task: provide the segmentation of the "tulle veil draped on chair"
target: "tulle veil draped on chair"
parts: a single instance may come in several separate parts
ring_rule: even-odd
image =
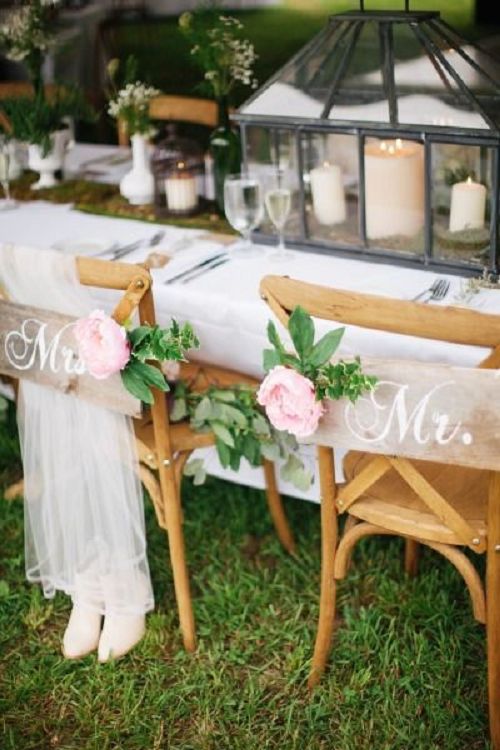
[[[45,596],[52,597],[58,589],[71,596],[74,602],[84,604],[102,614],[133,615],[143,614],[153,608],[154,602],[147,561],[142,491],[137,472],[137,458],[131,419],[125,416],[38,384],[25,381],[19,387],[18,417],[25,481],[25,518],[26,568],[28,580],[41,583]],[[77,317],[87,315],[96,305],[89,292],[79,282],[75,259],[55,251],[5,244],[0,250],[0,282],[12,301]]]

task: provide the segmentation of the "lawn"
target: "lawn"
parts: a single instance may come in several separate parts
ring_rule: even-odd
[[[356,8],[358,4],[352,0],[287,0],[284,6],[236,13],[244,23],[246,35],[252,40],[259,56],[256,67],[257,78],[262,83],[267,79],[315,34],[323,27],[330,13]],[[179,31],[176,18],[164,18],[141,23],[134,20],[108,30],[112,53],[124,58],[130,54],[135,54],[140,62],[140,69],[147,78],[166,93],[188,94],[193,92],[200,79],[200,73],[194,66],[189,54],[189,47]],[[413,7],[422,10],[440,7],[443,15],[451,24],[470,32],[474,17],[473,0],[415,0]],[[404,8],[404,0],[367,0],[366,8]],[[249,93],[240,90],[237,99],[241,102]],[[473,32],[476,36],[480,30],[474,28]]]
[[[365,540],[356,554],[350,576],[340,587],[339,619],[331,668],[312,696],[305,687],[317,616],[319,560],[319,515],[317,506],[291,499],[285,503],[300,545],[296,560],[282,552],[272,532],[262,493],[211,479],[202,489],[184,483],[185,527],[200,643],[194,656],[183,652],[177,626],[171,576],[164,536],[156,526],[148,503],[147,510],[150,559],[157,601],[157,611],[149,617],[147,637],[134,652],[118,663],[99,666],[94,657],[70,663],[60,657],[60,640],[70,608],[64,597],[45,602],[36,587],[25,584],[23,565],[22,501],[2,501],[1,489],[20,472],[13,420],[0,426],[0,533],[3,542],[0,563],[0,743],[2,750],[302,750],[478,750],[487,749],[484,631],[472,618],[464,586],[453,568],[430,552],[424,555],[419,578],[410,580],[401,571],[402,542]]]

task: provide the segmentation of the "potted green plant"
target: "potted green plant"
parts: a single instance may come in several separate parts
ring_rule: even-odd
[[[55,172],[63,168],[65,154],[71,138],[67,119],[76,117],[88,121],[93,119],[93,112],[78,89],[69,87],[56,88],[53,96],[47,97],[43,83],[42,68],[46,56],[55,43],[52,30],[55,9],[61,0],[25,0],[10,12],[0,30],[0,44],[7,58],[25,63],[33,89],[33,96],[13,97],[2,101],[1,107],[9,123],[12,136],[28,145],[28,166],[40,173],[40,179],[31,187],[35,189],[52,186],[56,183]]]

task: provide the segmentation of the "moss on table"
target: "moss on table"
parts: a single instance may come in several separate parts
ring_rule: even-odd
[[[217,213],[214,204],[207,202],[205,210],[193,216],[185,217],[167,217],[157,216],[153,205],[139,206],[134,206],[128,203],[119,193],[118,187],[114,185],[91,182],[83,180],[67,180],[52,188],[33,191],[30,185],[37,179],[33,173],[26,173],[12,183],[11,188],[12,197],[19,201],[44,200],[60,204],[65,203],[72,203],[76,209],[88,213],[119,218],[174,225],[186,228],[202,229],[219,233],[234,233],[228,222]]]

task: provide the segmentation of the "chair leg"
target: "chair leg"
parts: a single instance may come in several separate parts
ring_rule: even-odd
[[[496,472],[491,476],[490,485],[488,510],[487,567],[486,579],[487,607],[487,642],[488,676],[489,709],[491,741],[493,750],[500,750],[500,474]]]
[[[264,460],[263,465],[266,487],[266,495],[269,511],[273,521],[278,538],[285,549],[291,554],[295,554],[295,544],[292,532],[288,523],[280,494],[277,487],[274,464],[268,460]]]
[[[318,682],[325,668],[330,650],[334,627],[336,599],[336,584],[334,576],[335,554],[337,539],[337,520],[335,504],[336,489],[334,468],[333,451],[329,448],[318,446],[318,456],[320,475],[321,499],[321,531],[322,537],[321,586],[319,619],[311,670],[308,680],[308,686],[311,690]]]
[[[10,500],[8,501],[14,500],[17,498],[22,498],[24,494],[24,479],[22,479],[10,486],[5,490],[4,495],[5,500]]]
[[[404,563],[405,571],[410,577],[415,577],[418,573],[418,567],[420,554],[419,543],[416,541],[409,538],[405,540],[405,559]]]
[[[187,651],[194,651],[196,647],[196,637],[194,616],[191,597],[189,577],[186,560],[184,538],[182,526],[182,514],[180,492],[180,484],[177,488],[173,475],[169,476],[164,472],[160,470],[160,477],[164,501],[165,517],[172,570],[181,631],[184,645]]]

